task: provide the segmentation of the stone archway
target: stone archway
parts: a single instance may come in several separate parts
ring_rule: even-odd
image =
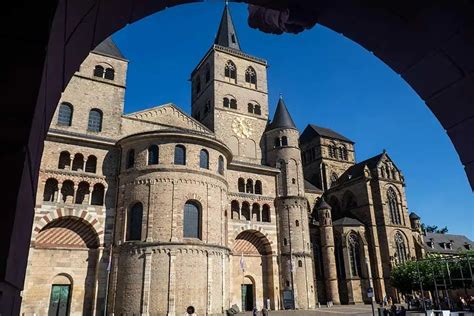
[[[267,237],[257,230],[244,230],[237,235],[232,245],[231,268],[231,304],[236,304],[240,306],[242,310],[250,310],[255,306],[260,310],[263,306],[268,298],[274,307],[275,302],[275,288],[277,271],[275,255]]]
[[[3,72],[8,78],[3,86],[2,100],[7,106],[2,107],[1,124],[5,130],[0,141],[10,149],[0,157],[0,163],[5,166],[4,177],[10,179],[10,184],[4,191],[4,219],[0,224],[0,283],[5,299],[0,302],[0,309],[7,314],[16,314],[19,302],[26,264],[39,167],[45,135],[61,93],[90,50],[108,36],[130,23],[172,6],[194,2],[196,0],[157,0],[131,1],[93,0],[89,1],[59,0],[4,7],[4,23],[10,49],[5,50],[7,63]],[[353,40],[372,52],[410,84],[436,116],[454,144],[471,183],[474,188],[474,130],[473,81],[474,23],[474,3],[466,1],[400,1],[375,5],[372,1],[365,1],[243,0],[248,3],[265,5],[273,9],[290,10],[283,13],[261,11],[270,18],[249,17],[251,24],[270,31],[294,31],[318,22]],[[258,25],[258,21],[272,21],[275,26]]]

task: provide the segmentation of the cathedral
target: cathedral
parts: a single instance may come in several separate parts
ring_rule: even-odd
[[[22,315],[183,315],[188,306],[194,306],[197,315],[221,315],[234,304],[241,310],[266,307],[273,309],[313,309],[329,301],[335,304],[362,304],[371,302],[370,291],[378,302],[387,294],[397,299],[397,292],[388,282],[393,265],[423,255],[419,216],[408,213],[403,174],[386,151],[358,163],[355,159],[355,143],[332,129],[310,124],[300,133],[289,112],[293,106],[280,97],[274,113],[269,113],[267,74],[267,61],[243,52],[226,4],[214,43],[191,72],[191,115],[171,103],[124,115],[124,100],[128,61],[109,37],[89,54],[64,91],[48,132],[41,164],[27,273],[22,299]]]

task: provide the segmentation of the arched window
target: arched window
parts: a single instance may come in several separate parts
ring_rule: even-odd
[[[225,168],[224,163],[224,158],[221,156],[219,156],[218,161],[218,173],[222,175],[224,175]]]
[[[233,200],[231,203],[231,219],[240,219],[240,209],[238,201]]]
[[[186,165],[186,148],[182,145],[177,145],[175,146],[174,159],[174,164],[179,165]]]
[[[237,103],[236,99],[231,99],[230,102],[230,108],[233,109],[237,109]]]
[[[126,168],[127,169],[133,168],[135,164],[135,153],[134,149],[130,149],[127,153]]]
[[[85,172],[94,173],[96,173],[97,159],[95,156],[91,155],[87,158],[85,170]]]
[[[338,180],[337,174],[333,172],[331,175],[330,180],[330,186],[331,188],[335,186],[337,183],[337,178]]]
[[[349,255],[351,272],[352,276],[360,276],[361,272],[360,243],[358,235],[352,232],[353,233],[350,233],[348,237]]]
[[[98,77],[103,78],[104,74],[104,67],[103,67],[100,65],[96,65],[94,69],[93,75],[96,77]]]
[[[100,110],[96,109],[92,109],[89,114],[88,125],[88,131],[97,132],[101,132],[102,128],[102,113]]]
[[[62,183],[61,191],[62,201],[64,203],[74,203],[73,199],[74,195],[74,184],[72,181],[68,180]]]
[[[195,201],[187,201],[184,207],[183,224],[183,237],[188,238],[196,238],[201,239],[201,227],[200,223],[201,219],[201,208],[199,203]]]
[[[254,104],[254,114],[259,115],[261,115],[261,109],[260,105],[256,104],[255,106]]]
[[[51,178],[46,181],[43,196],[43,201],[50,202],[56,202],[57,198],[58,190],[58,181],[55,179]]]
[[[104,186],[101,184],[95,184],[93,188],[92,196],[91,201],[91,205],[103,205],[104,203],[104,192],[105,194]]]
[[[269,205],[265,204],[263,207],[262,212],[262,221],[265,222],[270,222],[270,209]]]
[[[278,138],[277,136],[274,140],[274,147],[276,148],[281,147],[281,144],[279,136]]]
[[[387,192],[387,196],[390,214],[391,222],[394,224],[400,225],[401,224],[401,220],[397,199],[397,195],[393,188],[390,187]]]
[[[239,178],[238,181],[238,191],[241,192],[245,192],[245,180],[243,178]]]
[[[84,165],[84,159],[83,155],[78,153],[74,157],[72,165],[72,170],[75,171],[83,171]]]
[[[249,220],[251,219],[250,212],[250,204],[247,202],[243,202],[242,205],[241,214],[242,218],[241,219]]]
[[[142,203],[138,202],[128,209],[127,224],[127,228],[126,241],[137,241],[141,240],[142,230],[143,207]]]
[[[288,140],[287,136],[282,136],[281,141],[281,145],[284,146],[288,146]]]
[[[83,204],[88,203],[88,199],[85,198],[88,197],[90,193],[90,187],[89,183],[85,182],[80,182],[76,193],[76,197],[75,204]]]
[[[63,126],[71,126],[72,122],[73,106],[69,103],[68,103],[62,102],[59,107],[58,118],[57,124]]]
[[[255,185],[255,194],[260,194],[261,196],[262,192],[262,182],[260,180],[256,180]]]
[[[256,203],[255,202],[252,206],[252,220],[255,221],[261,221],[260,210],[260,205]]]
[[[149,146],[148,151],[148,165],[155,165],[159,163],[159,150],[158,146],[153,144],[154,145]]]
[[[209,169],[209,154],[206,149],[202,149],[200,152],[200,168],[207,169]]]
[[[230,102],[229,98],[225,97],[223,99],[223,106],[227,108],[231,107],[230,106]]]
[[[207,84],[210,80],[210,68],[209,64],[206,64],[205,69],[205,80]]]
[[[342,147],[341,148],[342,152],[343,160],[346,160],[347,162],[348,158],[348,152],[346,147],[344,146]]]
[[[257,79],[256,73],[254,69],[252,67],[248,67],[246,70],[245,75],[245,80],[248,84],[249,83],[253,85],[256,85]]]
[[[252,103],[248,103],[248,113],[254,113],[254,105]]]
[[[113,68],[106,68],[105,71],[104,78],[110,80],[114,80],[114,77],[115,73]]]
[[[287,243],[287,238],[284,238],[283,243],[284,241],[284,246],[287,246],[288,242]]]
[[[302,260],[298,260],[298,267],[303,267],[303,265]]]
[[[405,243],[405,240],[403,236],[399,231],[395,235],[396,255],[396,262],[400,264],[400,263],[404,263],[407,259],[407,251]]]
[[[343,158],[343,147],[339,147],[338,149],[337,147],[338,154],[338,158],[341,160],[343,160],[344,156]]]
[[[232,61],[228,60],[225,67],[225,77],[226,77],[233,80],[235,82],[236,82],[237,74],[237,72],[235,64]]]
[[[253,180],[249,179],[248,178],[246,185],[246,193],[254,193]]]
[[[58,165],[58,169],[68,169],[70,168],[71,160],[71,156],[69,152],[65,151],[64,151],[60,153],[60,155]]]

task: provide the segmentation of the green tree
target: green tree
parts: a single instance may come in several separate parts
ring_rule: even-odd
[[[423,223],[421,225],[422,232],[423,231],[430,233],[436,233],[445,234],[449,231],[448,230],[447,226],[446,226],[442,228],[438,228],[438,226],[436,225],[427,225]]]

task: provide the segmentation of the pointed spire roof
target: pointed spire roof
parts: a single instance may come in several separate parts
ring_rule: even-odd
[[[221,46],[235,49],[240,51],[240,47],[236,32],[231,16],[227,1],[226,2],[219,27],[219,29],[215,39],[214,43]]]
[[[316,210],[320,210],[331,209],[331,206],[325,201],[324,197],[321,197],[316,207]]]
[[[100,54],[104,54],[113,57],[117,57],[122,59],[126,59],[125,58],[113,40],[111,36],[107,37],[107,38],[94,48],[93,52],[99,53]]]
[[[278,128],[290,128],[297,129],[295,124],[285,104],[282,96],[281,95],[272,121],[270,124],[269,129],[270,130]]]

